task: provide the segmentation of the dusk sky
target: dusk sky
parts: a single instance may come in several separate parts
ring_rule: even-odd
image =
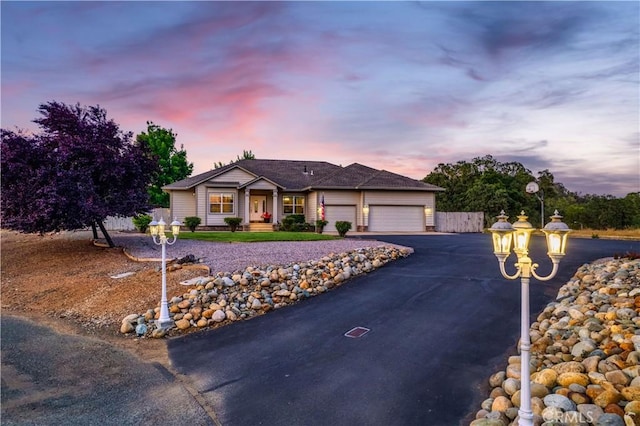
[[[621,197],[640,188],[640,2],[618,2],[268,2],[1,2],[1,127],[36,131],[37,106],[53,100],[70,104],[100,105],[123,130],[141,133],[149,121],[175,131],[197,173],[208,171],[217,161],[228,162],[249,149],[260,159],[322,160],[345,166],[355,162],[421,180],[440,163],[454,163],[492,154],[500,162],[518,161],[534,173],[547,169],[570,190],[584,194],[609,194]]]

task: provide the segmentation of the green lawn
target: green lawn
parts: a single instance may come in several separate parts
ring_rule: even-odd
[[[179,239],[199,240],[203,241],[224,242],[255,242],[278,241],[308,241],[329,240],[340,239],[340,237],[332,235],[320,234],[309,232],[285,232],[281,231],[275,232],[231,232],[227,231],[223,232],[188,232],[180,232]]]

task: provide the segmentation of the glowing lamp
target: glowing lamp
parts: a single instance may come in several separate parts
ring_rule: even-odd
[[[180,233],[180,228],[182,224],[178,221],[177,222],[177,218],[174,218],[174,220],[171,224],[172,233],[175,237],[176,236]]]
[[[165,235],[166,229],[165,231],[166,224],[163,219],[162,217],[158,223],[158,235],[163,236],[161,235]]]
[[[514,252],[518,255],[526,255],[528,252],[528,247],[531,235],[534,230],[531,224],[526,219],[529,217],[525,215],[524,211],[521,211],[521,213],[518,217],[518,221],[513,224],[514,234]]]
[[[494,253],[496,257],[504,259],[509,256],[511,249],[511,245],[514,231],[512,225],[505,220],[508,218],[503,210],[497,218],[499,220],[488,229],[491,231],[493,239]]]
[[[551,221],[544,227],[543,231],[546,237],[548,252],[548,256],[551,258],[560,258],[565,255],[569,231],[571,231],[565,223],[561,221],[562,216],[560,216],[557,209],[551,217]]]
[[[158,234],[158,222],[155,220],[154,220],[149,223],[149,230],[151,235],[153,236],[157,236]]]

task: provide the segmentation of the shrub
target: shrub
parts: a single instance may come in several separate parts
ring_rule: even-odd
[[[224,221],[227,225],[229,225],[231,232],[235,232],[237,228],[242,222],[243,219],[239,217],[226,217],[225,216]]]
[[[195,229],[200,225],[201,221],[202,220],[198,217],[193,216],[191,217],[185,217],[184,221],[186,225],[191,232],[195,232]]]
[[[137,230],[142,233],[145,233],[148,228],[149,223],[153,220],[151,216],[147,214],[138,214],[132,218],[132,221]]]
[[[338,232],[340,237],[344,237],[349,230],[351,229],[352,225],[352,223],[348,221],[336,221],[335,226],[335,227]]]
[[[300,214],[293,214],[287,216],[282,219],[282,223],[281,230],[286,231],[299,232],[306,231],[310,230],[311,226],[310,224],[305,223],[305,216]]]
[[[314,227],[309,223],[295,223],[292,228],[291,231],[296,232],[310,232],[312,231]]]
[[[317,219],[315,223],[316,227],[316,231],[321,234],[323,232],[323,228],[328,224],[328,221],[320,219],[318,221]]]

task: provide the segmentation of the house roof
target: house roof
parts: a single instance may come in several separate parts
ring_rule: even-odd
[[[413,179],[405,176],[382,170],[375,169],[358,163],[354,163],[315,183],[310,189],[349,189],[406,190],[433,191],[443,191],[444,189],[437,186]]]
[[[293,191],[305,191],[325,189],[357,189],[443,191],[443,188],[383,170],[379,170],[356,163],[344,167],[321,161],[280,160],[258,159],[248,160],[246,159],[164,186],[164,190],[182,190],[189,189],[234,169],[239,169],[254,175],[256,179],[265,178],[284,190]]]

